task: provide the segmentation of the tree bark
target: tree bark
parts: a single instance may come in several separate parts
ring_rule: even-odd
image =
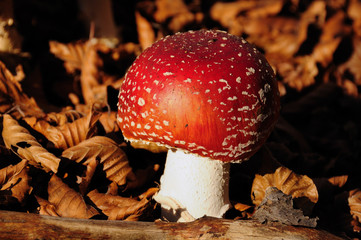
[[[291,240],[302,239],[317,240],[315,239],[332,240],[343,239],[322,230],[307,228],[288,226],[276,223],[264,224],[251,220],[231,220],[211,218],[203,218],[193,222],[181,223],[155,222],[138,222],[116,221],[75,219],[45,216],[29,213],[25,213],[5,211],[0,211],[0,238],[13,240],[34,239],[115,239],[120,240],[124,239],[128,240],[137,239],[230,239],[248,240],[273,239],[287,239]]]

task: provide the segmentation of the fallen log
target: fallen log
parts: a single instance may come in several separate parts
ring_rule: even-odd
[[[43,216],[35,214],[6,211],[0,211],[0,238],[13,240],[34,239],[115,239],[120,240],[124,239],[128,240],[135,239],[224,239],[254,240],[267,239],[314,240],[318,239],[327,240],[338,240],[343,239],[324,231],[311,228],[298,227],[283,225],[278,223],[262,224],[256,221],[250,220],[231,220],[211,218],[206,217],[193,222],[183,223],[153,222],[108,221],[106,220],[90,220]]]

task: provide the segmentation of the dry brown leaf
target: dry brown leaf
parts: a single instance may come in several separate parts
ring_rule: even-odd
[[[50,41],[49,44],[51,54],[52,53],[58,58],[64,61],[64,65],[66,69],[69,73],[73,73],[76,69],[77,70],[81,69],[82,64],[85,53],[85,46],[84,42],[80,41],[66,44],[54,41]]]
[[[86,204],[83,198],[79,193],[72,189],[67,186],[60,178],[55,175],[53,175],[50,180],[48,184],[48,202],[55,207],[50,207],[50,209],[54,209],[57,215],[64,217],[80,218],[84,218],[88,219],[98,214],[97,210],[90,206]],[[48,209],[49,207],[46,203],[43,208]],[[40,212],[46,213],[49,210],[44,210]]]
[[[339,72],[339,76],[341,76],[340,82],[342,82],[342,76],[347,72],[352,74],[354,82],[359,86],[361,85],[361,70],[360,66],[361,52],[361,37],[357,38],[355,36],[352,40],[353,46],[353,51],[351,56],[348,61],[339,66],[340,67],[336,70]]]
[[[28,124],[28,125],[33,127],[40,121],[44,121],[48,122],[51,126],[59,126],[64,125],[64,124],[73,122],[78,119],[85,116],[84,115],[84,114],[78,111],[74,110],[70,108],[66,108],[59,112],[51,112],[40,118],[34,117],[35,116],[21,118]]]
[[[85,173],[83,177],[79,177],[79,181],[77,182],[79,185],[79,193],[80,191],[81,195],[85,195],[87,191],[89,185],[97,167],[99,163],[96,159],[91,159],[93,160],[90,160],[86,167],[87,167]]]
[[[187,25],[195,21],[195,17],[193,13],[190,12],[188,8],[182,0],[156,0],[155,4],[157,9],[154,15],[155,20],[159,23],[168,23],[168,28],[174,33],[179,31],[183,29]]]
[[[145,210],[146,206],[149,202],[148,198],[144,198],[140,201],[132,198],[125,198],[125,197],[109,195],[100,193],[96,190],[93,190],[87,195],[94,204],[100,209],[101,209],[104,214],[107,215],[109,220],[137,220],[144,210]]]
[[[106,86],[102,86],[100,83],[100,77],[99,68],[103,65],[103,61],[98,56],[98,48],[97,44],[89,40],[85,45],[85,51],[83,61],[81,67],[80,84],[81,82],[82,95],[84,99],[85,104],[90,105],[97,103],[106,103],[107,98],[106,95]],[[95,93],[94,93],[93,89],[97,87],[103,87]]]
[[[328,181],[330,183],[334,186],[340,187],[340,188],[344,186],[346,183],[348,179],[348,176],[347,175],[343,175],[341,176],[337,176],[329,178]]]
[[[60,216],[56,210],[56,206],[48,201],[44,199],[37,196],[35,196],[37,201],[39,205],[39,209],[38,210],[40,215],[53,216],[61,217]]]
[[[10,149],[21,158],[28,160],[30,164],[42,169],[47,172],[52,171],[56,173],[59,167],[60,159],[53,154],[49,152],[44,148],[41,145],[29,132],[26,128],[22,127],[19,123],[8,114],[3,114],[3,127],[2,136],[5,143],[6,147]]]
[[[108,179],[115,182],[119,185],[124,185],[128,181],[135,181],[136,178],[129,164],[127,157],[124,152],[114,141],[109,138],[101,136],[96,136],[89,139],[83,141],[77,145],[73,147],[67,149],[62,153],[62,157],[75,161],[84,165],[88,165],[92,159],[96,159],[101,164],[106,175]]]
[[[41,119],[34,124],[30,126],[36,130],[44,135],[47,139],[53,143],[56,148],[62,149],[66,149],[70,147],[74,146],[86,139],[91,137],[96,134],[97,129],[96,124],[100,117],[100,112],[92,111],[86,116],[81,117],[77,119],[72,122],[65,122],[65,120],[60,120],[63,121],[62,125],[56,126],[52,126],[54,125],[52,121],[49,122]],[[50,115],[50,119],[54,116]],[[58,115],[57,118],[62,115]],[[64,117],[68,118],[66,115]]]
[[[353,218],[359,222],[357,223],[361,223],[361,190],[359,189],[354,189],[349,192],[348,203],[350,208],[350,212]]]
[[[351,29],[344,24],[346,18],[346,14],[343,11],[339,11],[327,20],[322,29],[323,31],[318,43],[313,50],[312,55],[314,57],[315,61],[320,63],[324,67],[328,66],[333,60],[333,55],[336,49],[344,36],[349,33]]]
[[[139,11],[136,11],[135,13],[136,25],[137,23],[138,40],[140,44],[142,49],[144,50],[150,46],[155,42],[156,37],[153,28],[152,24],[143,16],[141,14]]]
[[[353,29],[355,33],[356,33],[358,37],[361,37],[361,13],[360,15],[361,9],[361,2],[358,0],[350,0],[349,7],[348,5],[347,12],[348,16],[353,20]]]
[[[318,199],[318,192],[316,187],[312,179],[305,175],[299,175],[288,169],[284,167],[279,167],[274,173],[270,174],[266,174],[263,176],[256,174],[255,178],[252,185],[252,201],[257,207],[262,201],[265,196],[266,189],[269,187],[275,187],[280,190],[287,195],[291,195],[293,199],[305,197],[309,199],[312,203],[317,203]]]
[[[159,188],[153,187],[154,188],[150,188],[145,192],[138,196],[139,199],[147,198],[148,199],[152,198],[159,190]]]
[[[18,66],[18,74],[14,76],[6,67],[4,63],[0,61],[0,112],[4,113],[8,112],[12,110],[18,110],[14,111],[14,115],[18,117],[23,116],[43,116],[44,114],[42,110],[38,106],[36,102],[33,98],[29,98],[23,91],[21,86],[19,82],[19,76],[23,75],[22,68]]]
[[[0,170],[0,190],[7,190],[11,191],[11,196],[16,198],[19,202],[20,203],[24,203],[24,201],[32,189],[30,185],[29,186],[30,180],[30,178],[28,174],[27,161],[28,160],[22,160],[22,161],[14,166],[12,165],[9,166]]]
[[[279,74],[283,77],[283,82],[289,86],[299,91],[300,91],[306,87],[308,87],[315,83],[315,78],[319,72],[315,59],[311,56],[306,55],[290,59],[277,62],[275,65]]]
[[[212,7],[210,11],[210,14],[213,20],[218,21],[223,27],[230,28],[232,29],[234,25],[238,25],[238,23],[236,23],[236,19],[240,12],[245,11],[246,11],[253,8],[257,5],[257,1],[236,1],[234,2],[216,2]]]
[[[74,122],[74,121],[83,117],[84,117],[84,114],[78,111],[74,110],[70,108],[66,108],[59,112],[55,112],[47,113],[46,117],[45,115],[45,120],[55,126],[60,126],[65,124],[68,123]]]
[[[100,117],[99,120],[103,127],[106,133],[114,132],[118,132],[120,130],[119,126],[117,122],[117,112],[111,111],[113,112],[102,112]]]

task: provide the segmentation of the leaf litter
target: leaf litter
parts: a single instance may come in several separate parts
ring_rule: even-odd
[[[117,93],[127,69],[138,55],[153,42],[168,34],[191,29],[209,28],[225,30],[233,34],[244,37],[264,53],[277,75],[282,102],[281,118],[262,150],[246,162],[232,166],[230,194],[233,207],[225,217],[233,219],[250,219],[262,212],[262,221],[278,221],[293,225],[300,221],[311,227],[315,227],[314,219],[318,218],[317,226],[333,232],[343,232],[351,237],[359,237],[360,228],[361,136],[361,108],[360,93],[361,85],[360,58],[361,20],[359,12],[361,5],[360,0],[308,1],[297,0],[287,1],[278,0],[266,1],[168,1],[138,1],[125,15],[129,19],[134,19],[133,26],[118,22],[122,33],[117,44],[105,38],[70,37],[71,41],[48,39],[49,48],[45,60],[35,63],[45,70],[45,74],[30,70],[25,60],[13,65],[11,56],[0,60],[0,104],[2,136],[0,172],[0,205],[2,209],[11,209],[48,215],[81,218],[97,218],[152,221],[159,218],[159,207],[151,198],[157,191],[165,159],[165,149],[153,145],[135,144],[131,145],[124,141],[116,121]],[[35,98],[39,93],[28,86],[44,84],[43,92],[51,92],[46,99]],[[47,80],[56,76],[65,76],[72,81],[56,82],[49,85]],[[48,65],[44,64],[49,59],[60,64],[47,70]],[[68,97],[60,102],[54,101],[56,95]],[[269,215],[265,214],[265,209],[272,210]],[[36,51],[30,49],[30,54],[36,55]],[[287,213],[279,211],[283,208],[288,209]],[[24,37],[37,39],[35,35]],[[51,110],[46,108],[50,105],[55,105]],[[64,35],[71,33],[63,30]]]

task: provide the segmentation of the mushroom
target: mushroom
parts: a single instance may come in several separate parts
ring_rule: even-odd
[[[129,69],[119,92],[118,121],[124,137],[129,141],[141,141],[147,143],[155,143],[168,147],[165,169],[160,181],[160,190],[154,199],[162,205],[162,216],[170,221],[190,221],[206,215],[221,218],[231,206],[228,193],[230,162],[238,163],[250,158],[268,138],[279,115],[279,94],[274,73],[264,56],[255,48],[243,39],[218,30],[197,30],[168,36],[158,41],[144,51],[135,61]]]

